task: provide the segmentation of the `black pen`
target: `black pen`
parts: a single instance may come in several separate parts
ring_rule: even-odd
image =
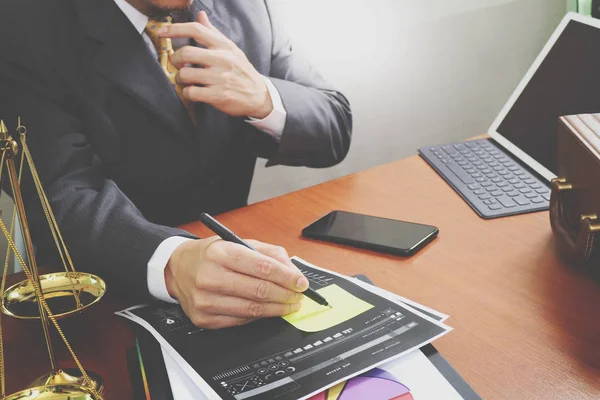
[[[207,213],[202,213],[200,216],[200,222],[201,222],[225,241],[232,242],[244,246],[252,251],[258,251],[240,238],[230,230]],[[309,287],[303,294],[307,297],[319,304],[325,306],[329,306],[329,304],[325,298]],[[295,260],[291,260],[296,266]]]

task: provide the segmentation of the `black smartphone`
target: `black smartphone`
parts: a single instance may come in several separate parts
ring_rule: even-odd
[[[380,252],[404,256],[412,255],[436,237],[439,231],[437,227],[421,224],[342,211],[333,211],[303,229],[301,234],[305,237],[338,243]]]

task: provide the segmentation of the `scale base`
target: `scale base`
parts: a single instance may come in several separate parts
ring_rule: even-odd
[[[4,397],[3,400],[82,400],[103,400],[102,397],[95,396],[90,390],[82,386],[64,385],[52,385],[48,386],[33,387]]]
[[[104,399],[95,395],[88,387],[84,385],[84,380],[78,368],[61,370],[54,374],[48,374],[35,380],[29,388],[5,397],[1,400],[100,400]],[[98,375],[92,372],[87,372],[97,393],[102,394],[104,389],[103,379]]]

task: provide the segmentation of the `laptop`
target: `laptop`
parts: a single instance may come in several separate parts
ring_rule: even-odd
[[[600,20],[569,12],[563,19],[490,127],[489,138],[422,148],[418,152],[473,209],[480,217],[488,219],[549,209],[550,182],[556,175],[556,134],[559,116],[600,112]]]

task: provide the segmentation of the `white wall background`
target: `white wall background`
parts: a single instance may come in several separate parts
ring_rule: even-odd
[[[275,3],[297,48],[301,50],[326,77],[350,99],[354,115],[354,131],[352,147],[346,160],[336,167],[324,170],[280,167],[264,168],[264,161],[258,162],[249,202],[255,202],[415,154],[418,147],[463,139],[485,132],[567,10],[566,0],[280,0]]]

